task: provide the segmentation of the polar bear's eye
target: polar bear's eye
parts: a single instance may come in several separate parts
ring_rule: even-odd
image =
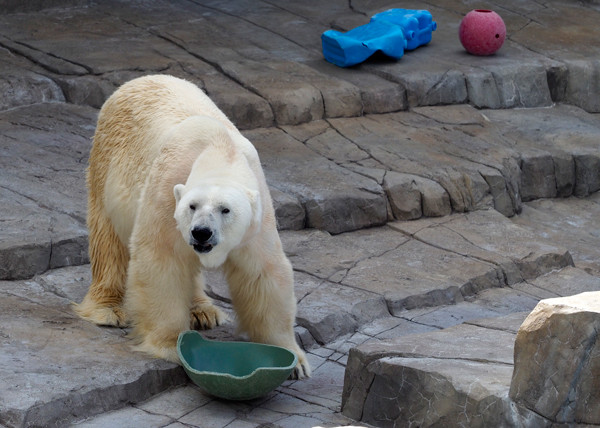
[[[196,205],[194,204],[190,204],[189,207],[191,211],[195,211],[196,209]]]
[[[230,209],[228,208],[222,208],[221,212],[222,214],[226,214],[230,213]]]

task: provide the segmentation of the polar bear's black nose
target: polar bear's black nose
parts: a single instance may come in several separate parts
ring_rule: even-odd
[[[204,227],[195,227],[191,232],[192,235],[195,240],[200,243],[204,243],[208,241],[211,237],[213,233],[212,233],[211,229]]]

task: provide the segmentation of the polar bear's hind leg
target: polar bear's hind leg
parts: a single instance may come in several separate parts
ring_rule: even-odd
[[[126,326],[127,322],[125,314],[121,307],[125,286],[129,256],[128,250],[122,243],[115,231],[110,220],[105,215],[102,208],[98,206],[96,198],[90,198],[88,208],[89,250],[92,275],[92,281],[87,294],[80,304],[74,304],[74,309],[79,316],[96,324],[120,327]]]

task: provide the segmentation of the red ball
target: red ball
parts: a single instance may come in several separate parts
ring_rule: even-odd
[[[506,36],[506,27],[503,20],[496,12],[489,10],[472,10],[462,19],[459,29],[459,39],[465,49],[471,54],[483,56],[495,53],[502,45]]]

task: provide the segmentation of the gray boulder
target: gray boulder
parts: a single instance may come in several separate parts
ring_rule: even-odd
[[[526,319],[517,334],[515,345],[514,369],[509,396],[517,403],[555,422],[568,423],[599,424],[600,420],[600,347],[597,339],[600,328],[600,292],[587,292],[573,296],[542,300]]]

